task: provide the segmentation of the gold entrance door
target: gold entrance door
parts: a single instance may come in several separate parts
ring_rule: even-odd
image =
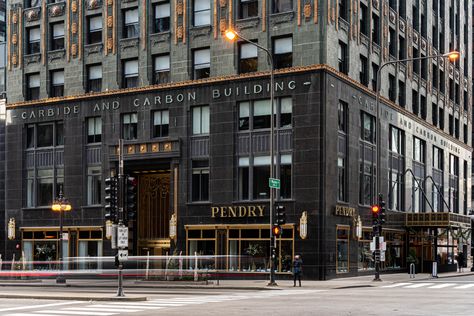
[[[138,248],[141,255],[146,255],[149,250],[150,255],[165,255],[169,250],[170,239],[169,238],[169,222],[170,218],[169,213],[170,177],[170,173],[143,174],[138,176],[138,187],[139,191],[138,198]]]

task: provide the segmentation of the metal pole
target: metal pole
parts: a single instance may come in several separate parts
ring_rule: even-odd
[[[56,281],[57,284],[64,284],[66,281],[63,276],[62,273],[62,269],[63,243],[63,211],[62,206],[64,202],[62,191],[60,191],[58,200],[60,205],[61,205],[61,208],[59,212],[60,217],[59,238],[58,252],[59,256],[59,269]]]
[[[124,196],[124,173],[123,150],[123,139],[119,139],[119,163],[118,186],[118,209],[119,221],[118,225],[119,227],[123,225],[124,214],[123,210],[124,206],[124,200],[123,202]],[[118,270],[118,284],[117,297],[124,297],[125,295],[123,289],[123,272],[122,274],[123,266],[122,261],[119,261]],[[117,247],[117,256],[118,258],[119,247]]]

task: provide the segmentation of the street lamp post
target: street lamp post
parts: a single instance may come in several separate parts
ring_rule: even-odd
[[[231,41],[237,38],[239,38],[245,42],[255,46],[260,49],[264,51],[268,57],[268,61],[270,65],[270,100],[271,112],[270,135],[270,175],[270,179],[273,179],[275,174],[275,163],[274,158],[275,154],[274,141],[274,81],[274,66],[273,57],[270,51],[266,48],[262,46],[243,37],[238,33],[234,30],[230,29],[225,32],[225,37]],[[276,286],[274,266],[273,249],[276,249],[276,237],[273,235],[272,230],[274,206],[275,195],[274,188],[270,187],[270,223],[269,227],[271,239],[270,246],[270,277],[269,286]]]
[[[381,158],[381,133],[380,110],[380,95],[381,75],[383,68],[389,65],[410,62],[418,61],[428,59],[446,58],[453,62],[454,62],[460,58],[460,53],[456,51],[452,51],[447,53],[435,55],[427,56],[388,61],[383,63],[380,67],[377,72],[376,83],[376,125],[376,179],[375,194],[373,194],[373,205],[378,203],[377,199],[381,194],[383,198],[381,186]],[[380,276],[380,263],[377,259],[375,262],[375,276],[374,281],[381,281]],[[376,245],[379,244],[378,241],[379,236],[376,236]]]
[[[59,258],[59,271],[56,279],[56,283],[61,284],[67,283],[61,272],[62,270],[63,243],[63,211],[71,211],[72,207],[68,201],[63,195],[62,190],[60,190],[58,198],[53,202],[51,209],[56,212],[59,212],[60,219],[59,236],[58,254]]]

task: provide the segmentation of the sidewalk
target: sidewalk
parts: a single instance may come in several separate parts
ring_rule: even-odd
[[[124,297],[115,297],[117,281],[108,279],[104,280],[90,279],[68,279],[66,285],[57,285],[53,279],[45,280],[0,280],[0,298],[20,298],[66,300],[84,300],[101,301],[105,300],[112,301],[116,300],[137,301],[147,300],[145,295],[128,294]],[[157,281],[140,281],[128,279],[124,281],[124,290],[126,294],[128,289],[151,289],[160,290],[164,293],[169,294],[169,290],[191,290],[185,293],[176,292],[180,294],[199,294],[200,290],[250,290],[256,291],[293,289],[293,280],[277,280],[278,287],[267,287],[268,280],[226,280],[205,282]],[[472,276],[474,272],[467,271],[462,273],[454,272],[439,274],[437,279],[432,279],[430,274],[417,274],[414,279],[410,279],[409,273],[380,274],[381,282],[373,282],[373,275],[335,279],[324,281],[314,281],[302,280],[303,289],[335,289],[365,287],[375,287],[386,284],[401,282],[413,282],[431,280],[439,280],[450,277]],[[2,287],[29,287],[24,291],[12,294],[11,290]],[[49,288],[52,290],[41,292],[40,288]],[[54,291],[63,287],[64,291]]]

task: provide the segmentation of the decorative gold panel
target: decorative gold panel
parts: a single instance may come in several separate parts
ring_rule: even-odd
[[[127,147],[127,153],[130,154],[134,154],[135,152],[135,146],[133,145],[131,145]]]
[[[147,151],[147,146],[146,144],[142,144],[141,146],[140,144],[140,153],[146,153]]]
[[[159,144],[152,144],[152,152],[159,152]]]

